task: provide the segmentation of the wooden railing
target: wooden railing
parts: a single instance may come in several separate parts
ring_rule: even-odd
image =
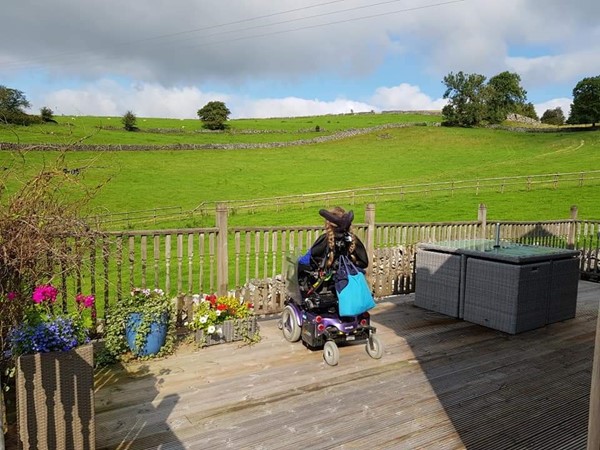
[[[109,308],[114,306],[134,287],[159,287],[172,296],[194,293],[230,293],[253,302],[259,315],[280,312],[285,298],[285,262],[288,255],[297,255],[305,253],[322,231],[322,226],[254,227],[227,227],[228,210],[223,204],[216,210],[216,226],[209,228],[108,232],[98,233],[92,245],[80,254],[80,264],[72,276],[62,274],[57,281],[61,288],[63,301],[79,292],[89,292],[96,296],[99,318]],[[464,222],[417,223],[375,223],[375,206],[367,205],[364,223],[354,223],[354,231],[364,243],[370,256],[368,276],[376,297],[414,292],[415,253],[418,243],[461,239],[494,238],[496,226],[500,227],[500,239],[524,243],[581,250],[581,272],[583,277],[596,280],[600,272],[598,261],[600,221],[581,221],[576,219],[576,210],[571,210],[571,219],[539,222],[488,222],[486,207],[480,207],[478,221]],[[74,249],[78,248],[77,242],[64,241]]]

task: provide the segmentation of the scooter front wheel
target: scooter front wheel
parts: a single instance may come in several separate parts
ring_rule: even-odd
[[[334,341],[327,341],[324,346],[323,351],[323,356],[326,363],[331,366],[334,366],[338,364],[340,355],[339,353],[339,349]]]
[[[371,334],[367,341],[366,346],[366,350],[370,357],[374,359],[379,359],[383,356],[384,350],[384,346],[382,342],[377,335]]]

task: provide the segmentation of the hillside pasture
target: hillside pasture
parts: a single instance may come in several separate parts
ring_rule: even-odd
[[[149,146],[147,151],[69,151],[65,156],[65,170],[77,169],[78,180],[91,187],[110,180],[93,200],[89,214],[105,214],[178,206],[183,211],[190,211],[205,203],[227,200],[242,200],[335,191],[368,187],[391,186],[596,170],[600,169],[600,134],[595,132],[526,133],[494,129],[470,129],[424,126],[380,130],[324,143],[264,149],[259,148],[227,150],[152,150],[151,143],[154,133],[114,131]],[[577,204],[582,218],[600,218],[600,208],[596,200],[597,180],[588,180],[581,186],[576,183],[553,186],[542,185],[531,190],[516,186],[504,189],[446,191],[406,195],[398,199],[337,202],[360,211],[366,202],[377,202],[377,221],[419,221],[474,220],[479,202],[487,204],[490,216],[510,220],[540,220],[566,218],[571,205]],[[339,121],[340,130],[353,126],[363,128],[380,124],[387,118],[439,120],[439,116],[381,115],[367,114],[288,119],[263,119],[230,121],[240,130],[275,128],[277,124],[284,124],[287,136],[299,136],[289,130],[326,120]],[[257,210],[250,214],[234,211],[230,218],[231,224],[246,225],[313,224],[321,222],[316,212],[320,206],[314,205],[307,209],[301,207]],[[0,166],[21,178],[41,169],[59,155],[53,151],[25,151],[18,155],[14,152],[0,152]],[[131,224],[130,227],[213,226],[214,217],[185,217],[159,223]],[[255,135],[275,142],[278,134],[240,134],[236,137],[247,142]],[[153,126],[166,128],[182,121],[154,119]],[[111,134],[102,138],[112,144],[125,143]],[[219,134],[197,133],[219,142]],[[89,125],[93,118],[76,118]],[[159,136],[173,140],[173,135],[166,133]],[[14,189],[18,186],[14,182],[7,187]],[[102,136],[108,131],[100,130],[97,135]],[[27,142],[25,134],[20,142]]]

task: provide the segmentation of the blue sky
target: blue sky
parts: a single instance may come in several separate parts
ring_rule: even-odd
[[[43,105],[52,108],[56,114],[120,116],[130,109],[139,117],[197,118],[196,111],[211,100],[223,100],[232,112],[231,118],[295,116],[366,111],[441,109],[444,103],[442,78],[450,72],[479,73],[489,77],[506,70],[518,73],[531,101],[539,113],[560,105],[568,115],[573,86],[584,77],[600,75],[600,3],[596,0],[446,0],[278,0],[230,0],[219,2],[196,0],[115,1],[63,0],[44,2],[29,0],[4,0],[0,17],[0,84],[23,91],[32,105],[30,111],[36,114]]]

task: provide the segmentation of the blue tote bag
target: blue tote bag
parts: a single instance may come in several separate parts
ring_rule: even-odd
[[[357,316],[371,309],[376,305],[369,287],[363,272],[358,268],[345,256],[340,256],[339,265],[336,275],[335,287],[338,296],[339,316]]]

